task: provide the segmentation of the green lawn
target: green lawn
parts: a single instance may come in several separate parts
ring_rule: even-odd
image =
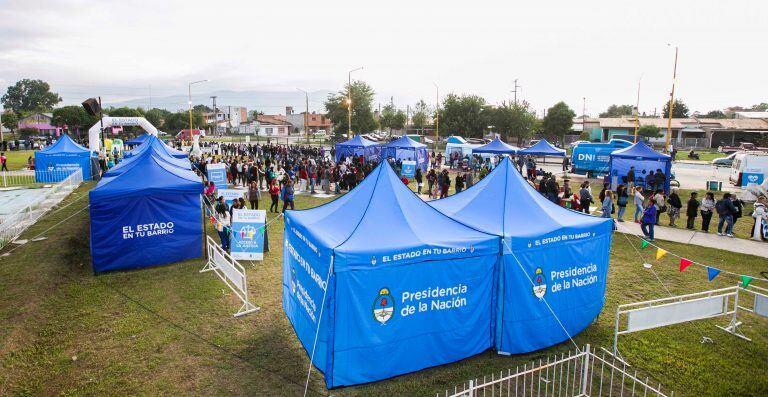
[[[0,395],[302,395],[308,360],[281,308],[282,220],[269,226],[271,249],[264,262],[246,263],[252,299],[262,310],[242,318],[232,318],[240,303],[214,274],[199,274],[203,259],[141,270],[93,275],[89,262],[87,210],[78,213],[88,200],[81,199],[94,184],[86,184],[61,204],[62,210],[45,216],[22,237],[31,238],[59,222],[63,223],[44,235],[49,239],[26,244],[0,260]],[[743,331],[754,340],[751,344],[714,328],[726,320],[698,321],[620,337],[620,349],[635,369],[654,376],[679,396],[768,395],[768,320],[744,314]],[[657,279],[642,263],[652,261],[653,250],[636,251],[638,239],[617,234],[613,242],[605,310],[594,324],[574,338],[578,344],[611,347],[614,315],[618,304],[668,296]],[[574,347],[567,342],[540,352],[506,357],[490,351],[462,361],[375,383],[332,391],[332,395],[434,395],[472,378],[499,371]],[[705,271],[693,267],[681,274],[673,257],[668,256],[652,267],[672,294],[681,294],[734,285],[737,280],[724,275],[708,284]],[[765,258],[720,252],[713,249],[658,242],[672,252],[731,271],[758,275],[768,269]],[[327,395],[321,374],[313,369],[309,394]],[[324,200],[297,195],[298,208],[320,205]],[[714,339],[715,344],[700,344],[702,334]]]
[[[34,150],[22,150],[20,151],[8,151],[4,152],[8,159],[7,166],[10,171],[25,169],[27,166],[27,161],[30,156],[34,156]]]
[[[713,160],[718,158],[727,157],[727,155],[723,153],[715,152],[698,152],[701,161],[711,162]],[[687,152],[682,153],[678,153],[677,160],[687,160]]]

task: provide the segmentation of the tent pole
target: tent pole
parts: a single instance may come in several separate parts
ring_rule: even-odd
[[[205,211],[205,205],[202,196],[201,197],[200,203],[201,205],[202,231],[202,247],[204,255],[206,260],[209,260],[207,248],[206,250],[206,241],[207,231]]]

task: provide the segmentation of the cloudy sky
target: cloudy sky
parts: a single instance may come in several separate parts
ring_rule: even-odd
[[[768,1],[596,1],[482,1],[461,2],[403,1],[230,1],[0,0],[0,90],[24,77],[45,79],[71,104],[98,94],[110,101],[148,96],[150,85],[154,96],[185,94],[189,81],[209,78],[211,82],[194,88],[201,93],[217,90],[337,90],[346,82],[348,70],[363,66],[353,77],[370,83],[383,103],[391,99],[402,108],[422,98],[434,103],[436,83],[441,93],[477,93],[493,103],[511,99],[515,78],[522,87],[517,94],[539,111],[562,99],[579,113],[585,96],[588,114],[596,114],[612,103],[635,103],[638,80],[642,77],[640,109],[646,112],[660,111],[671,87],[675,45],[680,47],[677,96],[700,112],[731,106],[768,102]],[[323,98],[312,98],[312,107],[321,107]]]

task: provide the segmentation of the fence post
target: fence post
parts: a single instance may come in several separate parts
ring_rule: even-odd
[[[469,382],[469,397],[475,397],[474,386],[474,380],[470,379]]]
[[[581,395],[586,396],[587,394],[587,385],[590,378],[589,369],[589,363],[591,351],[590,344],[586,344],[584,352],[584,356],[582,372],[582,380]]]

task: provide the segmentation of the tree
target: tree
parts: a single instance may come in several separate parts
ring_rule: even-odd
[[[50,88],[49,84],[41,80],[23,79],[10,86],[0,100],[6,109],[10,109],[16,113],[22,115],[34,112],[41,112],[50,110],[57,104],[62,101],[61,97],[56,93],[50,92]]]
[[[547,113],[543,120],[542,126],[546,134],[556,137],[560,140],[561,145],[564,145],[564,137],[569,131],[570,133],[573,123],[573,119],[575,116],[575,112],[568,107],[568,105],[561,101],[557,103],[546,111]]]
[[[659,138],[664,135],[660,132],[660,128],[654,125],[643,125],[637,131],[638,135],[650,138]]]
[[[687,106],[683,102],[679,100],[675,100],[673,108],[673,118],[687,118],[689,114],[689,110]],[[669,118],[669,103],[668,101],[664,104],[663,113],[663,118]]]
[[[351,86],[346,85],[344,91],[329,95],[325,103],[326,111],[334,126],[334,133],[337,135],[343,135],[347,133],[349,129],[348,116],[347,90],[351,90],[352,106],[352,131],[356,134],[364,134],[374,131],[377,127],[377,122],[372,111],[372,107],[374,96],[374,91],[369,85],[362,81],[354,81]]]
[[[522,139],[530,136],[536,120],[535,114],[531,111],[528,103],[524,101],[516,104],[508,104],[504,102],[499,106],[490,110],[490,120],[494,127],[495,131],[501,134],[503,140],[515,137],[519,145]]]
[[[719,110],[713,110],[699,117],[704,118],[725,119],[729,118],[723,111]]]
[[[204,113],[208,113],[213,112],[213,109],[203,104],[200,104],[193,106],[192,110],[194,111],[198,111]]]
[[[488,125],[489,121],[490,112],[483,112],[486,105],[485,99],[475,95],[465,95],[459,96],[454,94],[450,94],[443,99],[442,108],[439,113],[439,122],[440,130],[444,132],[444,135],[459,135],[471,137],[482,137],[484,132]]]
[[[112,117],[144,117],[144,113],[143,109],[139,108],[135,108],[123,107],[117,108],[111,107],[103,112]]]
[[[172,113],[163,109],[154,108],[147,111],[144,116],[147,120],[149,122],[157,128],[164,128],[164,121],[167,116]]]
[[[66,126],[71,130],[79,133],[81,128],[89,128],[98,121],[98,116],[90,116],[82,106],[71,105],[54,109],[52,116],[52,124],[61,127]]]
[[[417,102],[414,108],[414,112],[411,118],[412,124],[415,129],[420,130],[427,126],[429,122],[429,115],[430,111],[428,106],[422,98],[419,102]]]
[[[2,115],[2,126],[9,130],[13,133],[18,126],[19,118],[15,113],[11,112],[7,112]]]
[[[258,116],[265,114],[261,111],[257,110],[253,110],[249,112],[249,119],[251,120],[255,120],[259,117]]]
[[[599,114],[599,118],[605,118],[618,117],[632,115],[634,107],[631,105],[614,105],[609,106],[605,112]]]
[[[390,104],[385,106],[382,110],[379,121],[382,129],[385,128],[389,129],[390,136],[393,129],[400,130],[404,128],[406,120],[406,114],[401,110],[396,109],[393,105]]]
[[[163,125],[166,130],[170,132],[175,132],[184,129],[189,129],[189,111],[181,111],[174,113],[170,113],[165,116]],[[193,118],[192,125],[194,129],[203,128],[207,126],[203,113],[194,110],[192,113]]]
[[[40,131],[36,128],[20,128],[18,131],[19,136],[23,139],[26,139],[32,136],[36,136],[40,134]]]

